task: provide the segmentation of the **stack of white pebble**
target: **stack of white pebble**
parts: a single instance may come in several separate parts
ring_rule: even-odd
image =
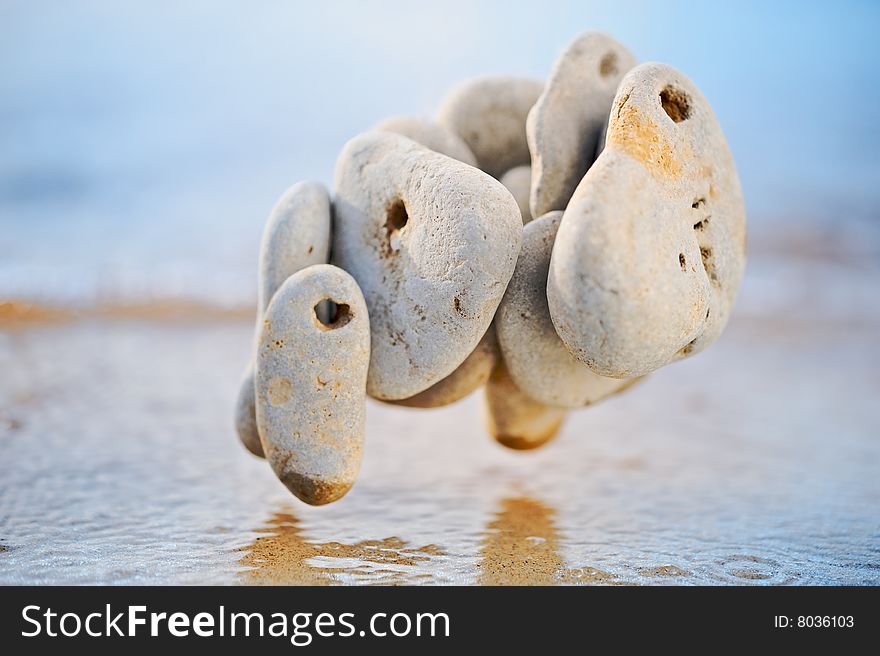
[[[285,193],[271,212],[261,245],[255,355],[242,384],[235,418],[240,439],[253,454],[266,457],[279,478],[299,499],[316,506],[341,498],[355,482],[362,457],[366,398],[428,409],[453,403],[484,385],[487,428],[500,443],[517,450],[542,446],[557,433],[568,410],[586,406],[625,389],[651,371],[702,350],[723,332],[743,272],[746,248],[744,207],[735,165],[711,107],[692,81],[666,64],[637,64],[630,52],[605,34],[588,32],[577,38],[558,59],[547,82],[511,77],[485,77],[465,83],[448,95],[434,122],[410,117],[391,118],[347,143],[337,161],[334,197],[318,183],[298,183]]]

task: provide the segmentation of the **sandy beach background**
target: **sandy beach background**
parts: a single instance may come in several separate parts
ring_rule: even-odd
[[[328,8],[286,3],[252,9],[236,3],[187,3],[173,8],[93,3],[8,3],[0,7],[0,583],[271,583],[880,584],[880,336],[880,186],[880,134],[873,122],[879,93],[876,4],[856,2],[807,12],[798,5],[738,5],[735,11],[684,3],[661,9],[642,4],[544,3],[533,9],[512,9],[501,3],[446,3],[416,9],[404,3],[335,3]],[[267,211],[286,186],[303,178],[331,182],[335,156],[346,139],[392,113],[431,114],[448,88],[471,75],[502,72],[545,77],[554,58],[575,34],[592,26],[610,31],[644,60],[664,60],[689,73],[712,101],[739,165],[749,212],[750,260],[733,319],[722,339],[700,356],[665,368],[625,395],[570,415],[559,439],[540,451],[514,454],[494,444],[481,428],[480,393],[448,408],[422,412],[369,402],[365,464],[350,495],[328,507],[308,508],[290,496],[264,463],[247,454],[234,435],[231,410],[251,341],[257,247]]]

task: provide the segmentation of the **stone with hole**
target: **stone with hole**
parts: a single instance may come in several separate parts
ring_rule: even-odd
[[[601,375],[621,378],[641,375],[701,349],[716,339],[725,326],[743,273],[746,251],[746,232],[743,200],[735,165],[716,117],[704,96],[688,78],[669,66],[654,63],[637,66],[622,81],[611,112],[605,148],[579,185],[565,211],[552,254],[547,287],[549,307],[555,329],[574,356]]]
[[[258,348],[255,381],[257,420],[264,453],[279,479],[301,500],[312,505],[322,505],[342,497],[355,482],[362,458],[365,422],[365,390],[370,348],[370,328],[366,304],[356,281],[344,271],[331,265],[319,264],[305,268],[288,278],[274,295],[265,312]],[[317,307],[329,300],[335,310],[325,321],[320,318]]]
[[[459,136],[437,123],[416,117],[408,116],[396,116],[384,120],[375,126],[374,130],[394,133],[408,138],[434,151],[448,156],[475,167],[477,166],[476,158],[467,145]]]
[[[327,263],[329,255],[331,215],[329,194],[322,184],[314,182],[302,182],[293,186],[282,195],[272,210],[264,230],[259,258],[259,275],[256,341],[262,324],[262,315],[275,292],[288,277],[301,269],[314,264]],[[238,434],[242,442],[252,454],[264,457],[255,419],[254,366],[253,358],[248,364],[240,386],[235,413],[235,422]]]
[[[547,278],[551,255],[562,212],[549,213],[529,223],[524,229],[521,253],[504,297],[496,313],[495,326],[502,355],[510,376],[518,388],[530,397],[545,404],[573,408],[585,406],[618,392],[632,384],[632,380],[603,377],[595,373],[571,354],[557,334],[551,319],[546,296]]]
[[[403,406],[417,408],[434,408],[452,404],[466,397],[486,383],[498,360],[499,355],[495,331],[490,327],[473,352],[451,374],[422,392],[410,398],[389,402]]]
[[[501,444],[514,450],[527,450],[539,447],[547,443],[557,435],[566,415],[566,409],[541,403],[522,392],[512,380],[502,358],[492,373],[485,388],[483,411],[486,430]]]
[[[372,325],[372,350],[367,390],[371,396],[384,400],[407,399],[425,390],[452,373],[474,349],[487,330],[512,273],[519,253],[522,225],[519,209],[509,192],[499,182],[478,169],[432,151],[408,139],[389,133],[373,132],[357,136],[346,145],[337,163],[334,232],[332,249],[334,262],[354,276],[364,293]]]
[[[500,179],[501,183],[510,191],[519,206],[522,217],[523,225],[529,223],[532,219],[529,203],[531,183],[531,167],[527,165],[523,165],[514,168],[506,172]]]
[[[464,140],[476,157],[480,168],[496,178],[514,167],[531,163],[525,128],[527,115],[543,90],[542,81],[527,78],[500,76],[487,76],[468,81],[453,90],[444,101],[438,113],[438,122],[457,134]]]
[[[531,213],[537,217],[553,210],[564,210],[575,189],[593,162],[602,131],[621,79],[637,62],[627,49],[604,33],[589,31],[576,38],[557,60],[541,95],[528,116],[527,133],[532,162]]]

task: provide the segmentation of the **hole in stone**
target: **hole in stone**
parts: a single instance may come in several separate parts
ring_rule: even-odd
[[[353,317],[349,304],[337,303],[329,299],[325,299],[314,306],[314,310],[315,316],[319,323],[326,329],[336,329],[346,325]]]
[[[686,261],[685,256],[682,252],[679,255],[679,262],[680,266],[683,271],[686,271]]]
[[[388,206],[386,213],[386,224],[389,234],[394,231],[402,229],[408,223],[408,215],[405,204],[402,199],[397,199]]]
[[[327,299],[325,299],[316,304],[314,308],[314,312],[316,317],[321,324],[326,325],[330,323],[331,317],[335,311],[334,303]]]
[[[408,213],[404,201],[398,198],[390,203],[386,210],[386,217],[387,251],[389,255],[393,253],[399,249],[399,231],[405,227],[408,221]]]
[[[692,209],[697,209],[701,207],[701,206],[705,204],[705,198],[697,198],[692,204]]]
[[[701,247],[700,252],[703,266],[710,280],[714,283],[718,282],[717,272],[715,266],[712,249],[709,247]]]
[[[680,355],[685,356],[689,355],[694,349],[695,345],[696,339],[690,342],[679,351]]]
[[[616,53],[612,52],[608,52],[601,58],[599,66],[599,72],[602,77],[607,77],[616,74],[618,71],[618,59]]]
[[[679,123],[689,118],[690,114],[690,102],[688,96],[683,92],[671,86],[667,86],[661,91],[660,96],[661,105],[666,113],[674,122]]]
[[[694,224],[693,228],[697,231],[701,231],[705,229],[709,221],[709,217],[707,217]]]

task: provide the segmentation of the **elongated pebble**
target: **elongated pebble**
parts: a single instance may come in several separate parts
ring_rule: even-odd
[[[519,209],[509,192],[500,183],[478,169],[432,151],[402,136],[374,131],[356,137],[346,145],[337,162],[333,262],[353,275],[364,292],[372,327],[372,350],[367,389],[370,396],[384,400],[406,399],[420,393],[452,373],[470,355],[487,330],[512,273],[519,253],[522,225]]]
[[[653,63],[637,66],[622,80],[610,117],[605,149],[583,179],[565,210],[552,254],[547,287],[549,307],[554,326],[571,353],[600,375],[628,378],[650,372],[674,360],[698,352],[717,338],[726,324],[743,272],[746,250],[744,205],[734,162],[710,105],[691,80],[667,65]]]
[[[573,408],[581,407],[598,401],[630,385],[631,380],[602,377],[596,374],[571,354],[557,334],[551,319],[546,296],[547,277],[553,246],[563,212],[550,212],[528,224],[524,229],[522,249],[515,270],[496,315],[495,326],[502,355],[510,376],[518,388],[530,397],[545,404]]]
[[[485,388],[484,405],[484,419],[487,431],[501,444],[512,449],[525,450],[540,447],[556,436],[566,416],[566,409],[559,407],[549,406],[533,399],[522,392],[511,379],[502,358],[491,375]]]
[[[589,31],[576,38],[557,60],[541,95],[530,112],[527,123],[527,132],[533,170],[531,194],[531,211],[534,217],[553,210],[563,210],[580,181],[594,160],[598,142],[621,78],[636,64],[636,60],[627,49],[610,37],[599,32]]]
[[[490,327],[473,352],[448,376],[417,395],[409,398],[390,402],[398,405],[417,408],[434,408],[452,404],[466,397],[486,383],[498,360],[498,347],[494,329]]]
[[[501,183],[510,191],[519,206],[522,217],[523,225],[529,223],[532,219],[529,202],[530,197],[531,179],[531,167],[527,165],[523,165],[514,168],[506,172],[500,179]]]
[[[311,505],[322,505],[342,497],[355,482],[362,458],[365,416],[365,386],[369,360],[370,330],[366,304],[355,280],[344,271],[331,265],[319,264],[303,269],[289,278],[274,295],[264,315],[256,366],[256,395],[257,421],[264,452],[277,476],[298,498]],[[326,325],[317,317],[316,306],[329,299],[337,311]]]
[[[416,117],[408,116],[396,116],[384,120],[375,126],[374,130],[395,133],[408,138],[434,151],[448,156],[475,167],[477,166],[476,158],[467,145],[459,136],[446,128],[434,122]]]
[[[527,78],[500,76],[486,76],[467,81],[453,90],[444,100],[438,113],[437,121],[461,137],[475,155],[480,168],[496,178],[512,168],[530,163],[529,149],[526,137],[526,119],[530,110],[543,90],[542,81]]]
[[[257,327],[255,331],[255,343],[258,339],[262,323],[262,315],[275,292],[290,275],[310,265],[328,262],[329,258],[331,214],[329,194],[322,184],[314,182],[301,182],[294,185],[283,194],[272,210],[263,233],[259,259],[259,274]],[[256,425],[254,393],[254,363],[252,359],[248,364],[241,384],[235,410],[235,423],[239,437],[247,449],[256,456],[263,457],[263,451]]]

